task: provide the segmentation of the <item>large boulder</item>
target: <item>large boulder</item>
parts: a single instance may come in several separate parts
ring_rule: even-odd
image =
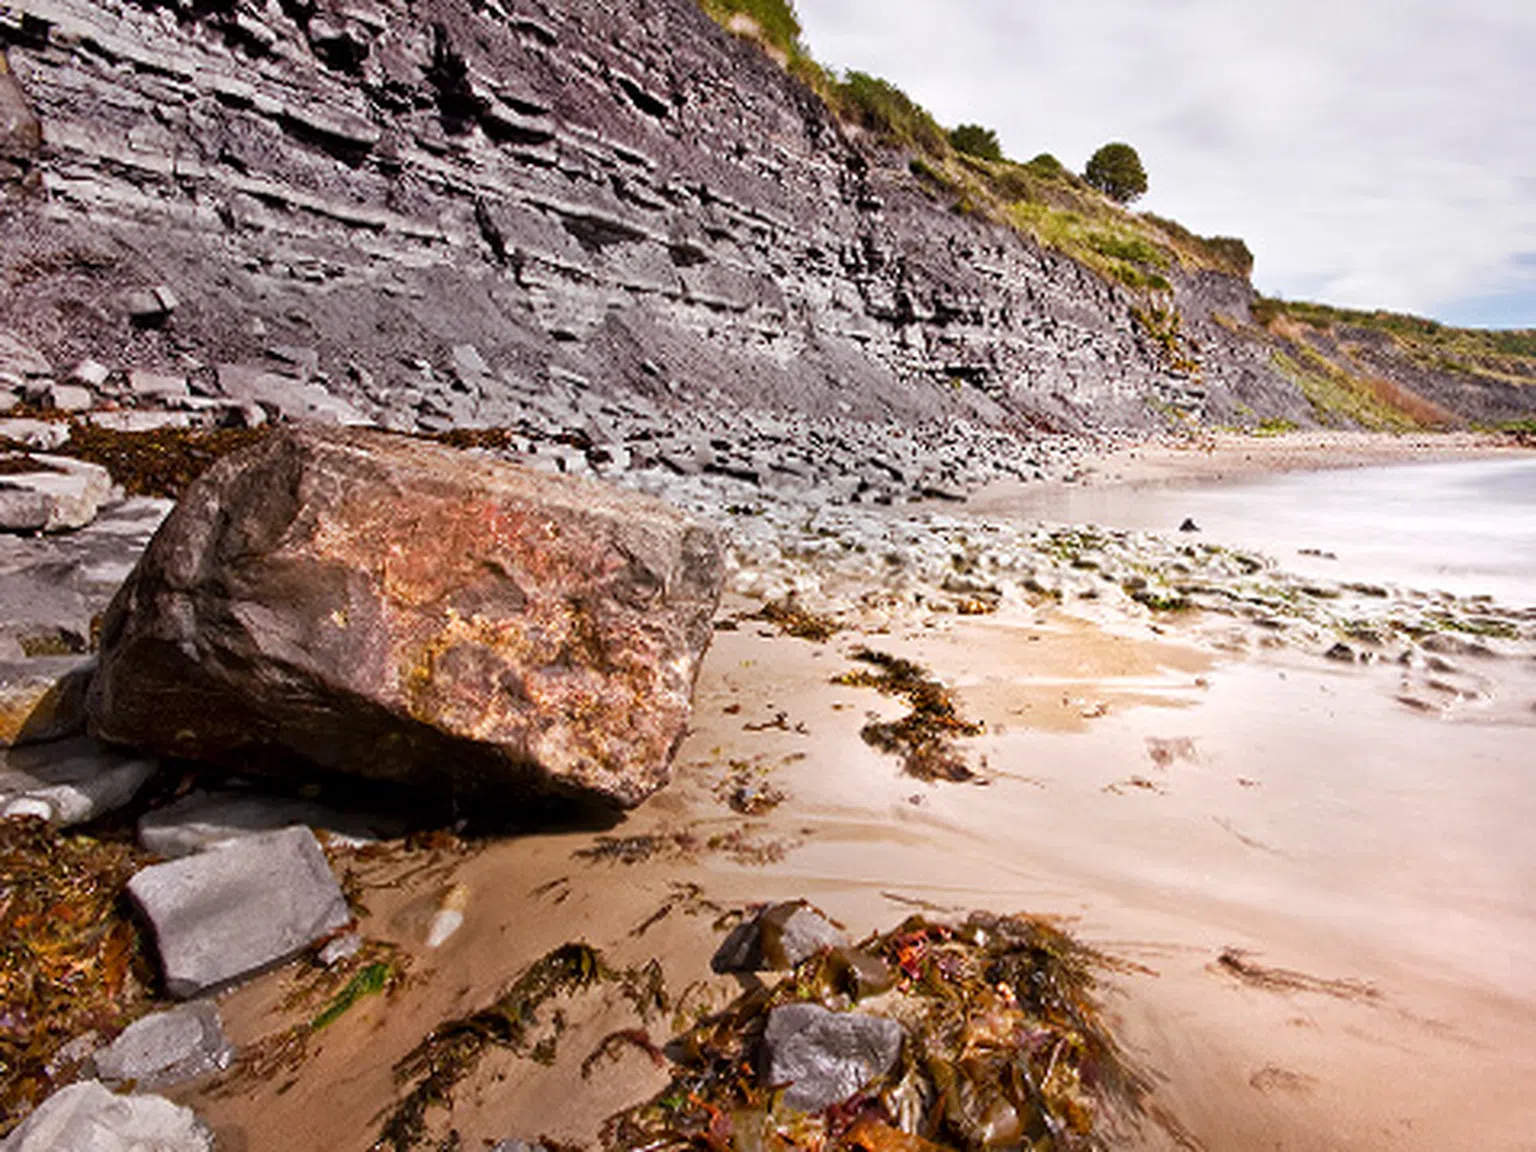
[[[534,472],[484,456],[375,431],[288,427],[216,465],[186,492],[113,602],[104,620],[100,668],[87,703],[92,726],[102,739],[251,771],[292,771],[297,760],[335,771],[498,798],[553,792],[633,806],[668,781],[671,755],[690,715],[690,698],[723,577],[720,538],[659,501],[597,484]]]

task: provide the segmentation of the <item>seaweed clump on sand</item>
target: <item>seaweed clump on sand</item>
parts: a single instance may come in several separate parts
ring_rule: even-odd
[[[890,654],[861,648],[852,657],[878,670],[856,670],[834,678],[835,685],[872,688],[886,695],[904,698],[912,710],[896,722],[875,721],[865,725],[861,732],[865,742],[884,752],[900,757],[906,773],[923,780],[960,782],[973,779],[975,775],[954,744],[955,738],[980,735],[982,726],[962,719],[950,691],[915,663]]]
[[[919,1152],[946,1147],[971,1152],[1006,1146],[1038,1152],[1101,1149],[1127,1125],[1140,1125],[1150,1084],[1128,1064],[1099,1016],[1096,972],[1113,963],[1047,923],[1032,918],[976,913],[956,928],[918,917],[856,946],[823,950],[803,962],[774,987],[756,987],[667,1046],[678,1068],[668,1086],[646,1103],[609,1119],[602,1136],[610,1152],[748,1149],[754,1152]],[[848,1009],[863,996],[870,1001],[865,1010],[895,1019],[903,1029],[901,1056],[893,1069],[842,1101],[811,1115],[785,1106],[783,1086],[765,1083],[761,1050],[770,1012],[789,1003],[815,1003],[835,1012]]]
[[[554,1062],[565,1017],[553,1012],[548,1027],[541,1027],[539,1010],[560,996],[572,996],[602,984],[615,984],[644,1021],[669,1007],[659,963],[618,971],[609,966],[598,951],[583,943],[569,943],[552,950],[529,966],[490,1004],[473,1013],[438,1026],[394,1067],[397,1082],[412,1086],[388,1112],[374,1149],[402,1152],[422,1146],[427,1139],[427,1116],[429,1109],[451,1107],[455,1087],[475,1070],[484,1055],[494,1047],[546,1064]]]
[[[755,617],[777,627],[781,633],[797,638],[819,643],[824,642],[840,630],[838,623],[830,616],[814,613],[801,606],[793,595],[765,603]]]
[[[140,935],[129,913],[124,894],[125,884],[145,858],[129,845],[104,842],[85,835],[62,835],[38,817],[14,817],[0,820],[0,1135],[4,1134],[56,1086],[65,1082],[86,1053],[72,1054],[71,1039],[94,1032],[102,1040],[120,1028],[145,1000],[153,978]]]
[[[71,438],[57,453],[105,467],[111,476],[128,494],[176,499],[215,461],[266,436],[269,429],[212,429],[166,428],[140,432],[122,432],[76,421],[71,427]]]

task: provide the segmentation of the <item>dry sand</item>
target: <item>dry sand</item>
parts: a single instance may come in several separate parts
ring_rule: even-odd
[[[707,971],[728,909],[805,896],[859,935],[889,928],[916,910],[1027,912],[1064,918],[1089,942],[1140,967],[1114,980],[1108,1004],[1134,1057],[1158,1078],[1157,1103],[1186,1132],[1186,1146],[1222,1149],[1536,1149],[1536,843],[1536,797],[1527,780],[1536,710],[1536,674],[1519,661],[1483,661],[1475,671],[1484,690],[1464,707],[1424,715],[1396,701],[1398,669],[1338,666],[1285,650],[1240,659],[1139,623],[1085,620],[1048,605],[977,618],[915,612],[878,631],[842,633],[823,645],[783,636],[755,622],[717,635],[699,681],[695,723],[678,756],[676,783],[613,829],[550,833],[484,843],[469,856],[425,854],[357,864],[369,937],[396,941],[414,956],[412,984],[396,997],[366,999],[318,1037],[295,1073],[182,1093],[216,1126],[225,1152],[368,1149],[397,1089],[391,1067],[438,1022],[482,1006],[538,955],[573,938],[588,941],[619,965],[661,958],[668,985],[690,1011],[724,1003],[739,986]],[[567,1028],[553,1066],[494,1052],[456,1094],[454,1111],[430,1114],[437,1137],[454,1127],[465,1150],[509,1136],[594,1142],[604,1117],[660,1088],[666,1076],[642,1051],[627,1050],[582,1074],[581,1061],[606,1033],[638,1022],[612,988],[565,1005]],[[964,710],[988,730],[964,745],[981,783],[921,784],[859,737],[868,718],[900,715],[901,703],[831,682],[861,645],[915,658],[958,692]],[[248,1044],[313,1009],[281,1009],[301,973],[289,968],[230,995],[223,1004],[235,1041]],[[434,953],[420,946],[423,917],[453,883],[469,891],[465,927]],[[665,846],[648,861],[630,864],[575,855],[608,837],[644,835]],[[788,797],[765,816],[737,816],[725,801],[737,779],[763,781]],[[1179,1141],[1152,1123],[1127,1146],[1163,1149]],[[657,1043],[674,1033],[682,1017],[649,1022]]]

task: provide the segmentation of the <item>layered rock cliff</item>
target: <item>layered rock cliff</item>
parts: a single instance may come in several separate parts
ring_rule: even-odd
[[[1309,422],[1322,411],[1306,380],[1274,357],[1275,338],[1252,324],[1247,279],[1193,267],[1168,269],[1178,337],[1146,321],[1148,300],[1011,229],[959,211],[909,169],[906,153],[850,136],[819,99],[754,44],[721,31],[691,0],[185,0],[0,0],[0,188],[0,272],[7,286],[0,324],[60,365],[88,357],[112,367],[189,375],[193,391],[245,401],[266,398],[250,367],[274,363],[371,418],[400,428],[506,423],[541,393],[638,394],[694,410],[741,404],[809,415],[941,422],[968,414],[996,427],[1147,428],[1182,419]],[[1494,396],[1476,379],[1467,410],[1485,418],[1525,409],[1524,389]],[[297,409],[331,411],[324,393],[310,391]]]
[[[1134,318],[1135,296],[1008,229],[952,212],[908,172],[903,154],[850,140],[822,103],[752,44],[725,34],[689,1],[341,0],[165,5],[104,0],[2,0],[0,25],[14,77],[0,98],[10,125],[3,241],[7,325],[59,364],[90,356],[107,364],[192,372],[194,388],[219,393],[214,367],[298,348],[330,390],[389,422],[499,423],[527,392],[554,383],[697,402],[724,397],[811,414],[937,418],[963,413],[1053,427],[1148,426],[1178,408],[1220,420],[1239,410],[1305,418],[1306,402],[1225,319],[1246,320],[1251,289],[1231,277],[1174,273],[1176,297],[1201,366],[1192,378]],[[490,372],[455,372],[450,349],[475,346]],[[168,289],[173,309],[134,309],[133,289]]]

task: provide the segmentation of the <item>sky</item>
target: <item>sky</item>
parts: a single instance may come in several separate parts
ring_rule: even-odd
[[[1461,325],[1536,328],[1536,0],[795,0],[809,51],[825,66],[871,72],[900,86],[945,124],[980,123],[997,130],[1006,154],[1022,161],[1048,151],[1079,173],[1099,144],[1122,139],[1139,150],[1151,189],[1137,204],[1206,235],[1241,235],[1256,255],[1255,285],[1267,295],[1410,312]]]

